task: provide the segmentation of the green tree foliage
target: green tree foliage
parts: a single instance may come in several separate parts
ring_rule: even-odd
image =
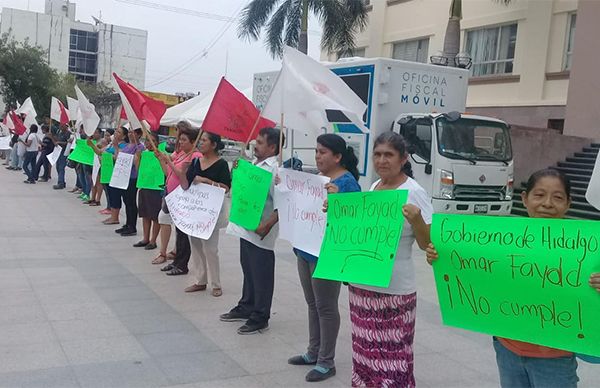
[[[306,54],[308,45],[307,31],[309,14],[314,14],[323,27],[323,34],[321,42],[321,47],[329,52],[351,54],[355,46],[355,36],[366,27],[368,19],[367,8],[363,0],[253,0],[243,10],[238,28],[239,37],[254,40],[259,40],[263,28],[265,32],[265,44],[270,52],[274,57],[281,56],[284,45],[296,47],[302,52]]]
[[[115,93],[111,87],[103,83],[96,84],[76,81],[74,74],[59,73],[48,65],[47,58],[47,52],[39,46],[32,46],[28,41],[18,42],[10,38],[8,34],[0,36],[0,94],[4,99],[5,104],[10,108],[16,108],[17,101],[21,103],[30,96],[38,114],[38,121],[50,115],[51,97],[56,97],[66,104],[66,96],[76,97],[74,88],[76,83],[91,102],[100,101]]]

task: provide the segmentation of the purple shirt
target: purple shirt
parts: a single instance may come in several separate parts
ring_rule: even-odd
[[[136,144],[131,144],[127,143],[120,151],[125,153],[134,155],[137,153],[136,152],[145,150],[145,149],[144,145],[140,143]],[[134,163],[132,166],[132,171],[130,177],[130,179],[136,179],[138,176],[138,171]]]

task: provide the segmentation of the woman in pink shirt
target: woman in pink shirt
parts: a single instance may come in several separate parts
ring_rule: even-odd
[[[186,122],[179,122],[177,125],[178,134],[177,147],[175,152],[169,156],[163,153],[156,151],[156,156],[161,161],[161,165],[166,175],[166,190],[165,195],[169,194],[179,186],[181,180],[185,180],[187,171],[193,159],[203,156],[194,146],[198,131],[194,129]],[[168,275],[182,275],[188,272],[187,264],[189,260],[190,252],[189,240],[184,233],[176,228],[176,245],[174,262],[162,268],[161,271],[167,272]],[[160,264],[165,262],[167,258],[166,252],[171,231],[171,219],[165,202],[159,216],[159,222],[161,225],[161,253],[153,260],[153,264]]]

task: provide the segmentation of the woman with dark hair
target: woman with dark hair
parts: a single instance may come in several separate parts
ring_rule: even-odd
[[[138,194],[139,212],[139,216],[142,220],[143,230],[143,239],[133,245],[133,247],[143,247],[147,250],[152,250],[157,248],[156,240],[160,231],[160,225],[158,222],[158,216],[161,209],[163,193],[163,188],[157,189],[140,188]],[[151,132],[152,139],[145,141],[146,148],[152,158],[155,147],[160,140],[155,132]],[[142,154],[136,155],[135,163],[139,171],[142,158]]]
[[[108,225],[120,224],[119,217],[120,211],[122,204],[121,199],[125,190],[112,187],[107,184],[107,198],[110,209],[110,217],[102,221],[103,224]],[[87,144],[92,147],[97,156],[101,156],[103,151],[112,154],[115,160],[119,149],[123,149],[129,142],[128,129],[124,127],[119,127],[114,133],[112,144],[102,151],[97,145],[92,143],[91,139],[88,139]]]
[[[337,281],[326,280],[312,277],[318,258],[294,247],[297,258],[298,273],[308,307],[309,323],[309,345],[305,354],[295,356],[289,359],[288,363],[294,365],[316,365],[305,377],[306,381],[314,382],[324,380],[335,375],[336,371],[334,361],[336,343],[340,325],[340,318],[338,304],[341,283]],[[352,148],[348,146],[343,138],[335,134],[323,134],[318,137],[315,158],[320,174],[332,179],[326,186],[329,193],[357,192],[362,190],[357,182],[359,175],[357,167],[358,161]]]
[[[186,175],[191,162],[195,158],[203,157],[194,147],[194,143],[197,136],[198,132],[187,123],[182,121],[177,124],[178,132],[178,142],[176,150],[172,155],[168,155],[157,150],[154,153],[161,162],[161,165],[166,175],[166,194],[170,193],[176,189],[179,185],[187,179]],[[190,256],[190,246],[188,236],[176,227],[176,237],[175,252],[172,263],[162,268],[161,270],[171,276],[188,274],[188,263]],[[161,225],[161,255],[152,262],[158,264],[161,259],[163,263],[166,258],[162,254],[167,249],[168,239],[165,244],[163,237],[163,229],[167,230],[163,225],[167,225],[170,232],[171,219],[165,202],[163,200],[163,207],[159,215],[159,222]]]
[[[181,187],[186,191],[191,184],[207,184],[220,187],[229,192],[231,184],[231,178],[228,163],[220,157],[219,153],[224,147],[221,137],[212,133],[204,132],[200,139],[200,150],[203,158],[195,158],[187,172],[187,181],[181,181]],[[196,270],[194,284],[186,288],[184,292],[193,292],[206,290],[209,277],[213,296],[218,297],[222,295],[219,270],[219,258],[218,254],[219,234],[220,227],[225,226],[226,213],[222,207],[219,219],[211,237],[206,240],[189,236],[191,251],[191,259]]]
[[[374,143],[373,160],[375,171],[382,178],[371,185],[371,191],[388,190],[408,190],[408,203],[401,208],[405,220],[396,255],[391,279],[388,287],[375,287],[355,284],[349,285],[349,296],[352,331],[353,364],[352,377],[352,386],[380,386],[390,384],[403,387],[415,387],[413,371],[413,344],[416,310],[416,279],[414,265],[411,255],[413,245],[416,240],[420,248],[425,250],[430,242],[429,232],[433,212],[431,199],[423,188],[412,178],[405,141],[402,136],[391,131],[379,135]]]
[[[137,198],[137,179],[138,169],[134,162],[131,167],[131,172],[127,189],[122,190],[121,194],[123,202],[125,206],[126,216],[126,222],[124,226],[114,231],[124,237],[129,236],[135,236],[137,233],[137,219],[138,215]],[[118,157],[118,153],[121,152],[134,155],[134,160],[135,162],[136,157],[139,161],[139,156],[145,148],[139,141],[142,134],[142,129],[128,130],[128,137],[129,141],[127,145],[115,153],[115,157]]]

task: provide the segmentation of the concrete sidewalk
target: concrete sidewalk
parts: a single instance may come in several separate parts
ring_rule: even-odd
[[[222,233],[220,249],[223,296],[215,299],[209,292],[186,294],[182,290],[193,282],[189,276],[167,277],[149,262],[157,252],[131,247],[140,237],[122,237],[113,233],[115,227],[101,225],[97,207],[84,206],[70,192],[52,190],[51,183],[23,184],[24,174],[1,169],[0,174],[0,383],[0,387],[145,387],[161,386],[212,387],[309,386],[303,381],[308,368],[287,365],[287,358],[305,351],[308,336],[306,307],[290,246],[282,241],[277,248],[276,283],[270,331],[262,335],[242,336],[235,333],[239,323],[221,323],[217,317],[234,306],[240,295],[242,281],[237,240]],[[419,291],[415,353],[416,383],[421,387],[498,387],[497,371],[490,337],[441,326],[432,273],[421,252],[415,251]],[[340,301],[342,321],[336,356],[337,376],[321,385],[326,386],[350,386],[351,352],[347,290],[343,286]],[[580,363],[581,387],[600,387],[600,370],[589,364]]]

